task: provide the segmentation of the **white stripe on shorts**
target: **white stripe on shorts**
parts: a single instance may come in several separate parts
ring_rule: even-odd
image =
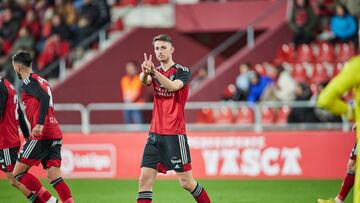
[[[178,135],[179,137],[180,150],[182,159],[182,163],[184,164],[188,163],[187,157],[187,153],[186,148],[185,139],[184,135]]]
[[[4,156],[5,160],[5,165],[7,166],[11,165],[11,160],[9,152],[9,148],[5,148],[7,149],[3,149]]]
[[[24,158],[28,158],[28,157],[32,151],[36,144],[38,140],[31,140],[30,143],[25,151],[23,155]]]

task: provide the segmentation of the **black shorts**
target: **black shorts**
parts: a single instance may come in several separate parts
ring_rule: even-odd
[[[16,148],[10,148],[0,149],[0,162],[1,170],[5,172],[12,172],[14,168],[18,155],[19,147],[14,147]]]
[[[141,167],[146,167],[155,169],[165,174],[167,170],[174,170],[177,172],[182,172],[191,170],[191,159],[189,147],[186,135],[161,135],[153,133],[149,133],[149,135],[144,151],[142,159]]]
[[[61,138],[56,140],[31,140],[27,141],[20,152],[18,159],[19,162],[26,164],[30,166],[36,166],[40,164],[41,163],[44,169],[45,169],[49,168],[53,166],[56,167],[60,167],[61,165],[61,150],[62,142]]]
[[[350,159],[355,160],[356,160],[357,156],[357,143],[355,143],[355,144],[350,155]]]

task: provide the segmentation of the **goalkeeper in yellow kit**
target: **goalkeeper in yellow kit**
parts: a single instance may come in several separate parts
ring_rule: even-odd
[[[349,60],[344,66],[341,72],[333,79],[331,81],[321,93],[318,98],[317,105],[321,108],[327,109],[334,114],[343,116],[350,120],[356,120],[356,126],[360,126],[360,60],[360,56],[356,56]],[[355,167],[360,168],[360,162],[356,162],[356,155],[359,150],[357,147],[354,147],[353,152],[350,158],[348,166],[348,171],[347,175],[344,180],[340,192],[335,199],[324,200],[320,199],[317,201],[320,203],[342,203],[346,197],[347,193],[351,190],[354,182]],[[355,181],[354,194],[354,202],[359,203],[360,201],[360,173],[356,173]],[[354,106],[350,105],[341,99],[343,94],[349,91],[354,91],[355,95],[354,102]],[[360,138],[360,130],[356,130],[357,140]]]

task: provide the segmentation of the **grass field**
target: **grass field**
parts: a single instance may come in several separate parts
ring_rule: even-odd
[[[341,182],[336,180],[327,180],[323,181],[315,180],[249,180],[244,181],[228,180],[200,180],[199,182],[207,189],[212,199],[212,203],[312,203],[316,203],[316,199],[319,197],[327,198],[336,195]],[[77,203],[134,203],[137,191],[137,182],[134,180],[66,180],[71,188],[74,197]],[[188,203],[195,202],[188,193],[180,189],[177,182],[172,180],[158,180],[155,185],[153,203]],[[0,180],[0,202],[5,203],[15,203],[28,202],[15,189],[11,188],[5,180]],[[48,183],[43,182],[52,194],[56,194]],[[346,203],[352,202],[352,192],[347,199]]]

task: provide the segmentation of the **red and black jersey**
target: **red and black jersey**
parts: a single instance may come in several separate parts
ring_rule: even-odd
[[[22,90],[22,100],[25,107],[25,111],[28,119],[30,123],[32,129],[38,124],[44,125],[43,131],[40,135],[33,139],[41,140],[60,139],[62,138],[62,133],[55,117],[51,90],[49,85],[47,81],[36,74],[32,73],[23,81]]]
[[[25,137],[29,137],[29,132],[22,112],[19,106],[17,93],[15,89],[11,83],[5,79],[0,79],[0,149],[19,147],[20,145],[19,133],[18,129],[19,123]]]
[[[151,124],[150,132],[160,134],[167,135],[171,135],[186,134],[185,124],[184,111],[185,104],[187,100],[189,89],[189,82],[191,77],[191,73],[189,69],[179,64],[175,64],[165,72],[160,66],[157,70],[171,80],[181,80],[184,85],[180,90],[173,92],[169,92],[166,88],[162,87],[158,80],[154,76],[152,79],[152,83],[154,90],[154,107],[152,119]]]

